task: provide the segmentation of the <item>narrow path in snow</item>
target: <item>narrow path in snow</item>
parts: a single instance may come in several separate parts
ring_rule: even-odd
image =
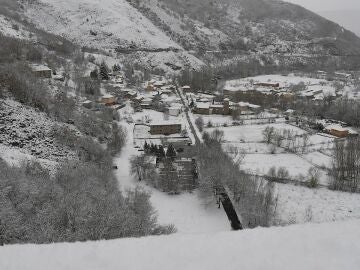
[[[177,86],[176,89],[176,90],[183,104],[186,109],[185,114],[190,127],[192,133],[195,138],[195,144],[199,144],[201,143],[200,139],[197,134],[195,127],[194,127],[189,115],[190,108],[187,105],[185,101],[178,88]]]

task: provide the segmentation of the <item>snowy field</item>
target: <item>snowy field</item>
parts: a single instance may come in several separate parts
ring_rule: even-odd
[[[296,85],[302,82],[307,86],[307,90],[318,90],[319,86],[321,89],[319,90],[324,90],[324,93],[334,93],[335,91],[334,87],[329,85],[331,83],[326,80],[295,76],[296,75],[291,74],[287,76],[273,74],[271,75],[264,75],[252,77],[249,77],[241,79],[231,80],[226,82],[224,89],[231,91],[246,91],[250,89],[253,90],[254,88],[253,84],[260,83],[269,83],[274,84],[279,83],[281,88],[286,88],[292,85]],[[266,88],[262,87],[255,87],[259,90],[266,90]]]
[[[268,127],[273,127],[278,130],[286,129],[292,131],[296,135],[300,135],[306,133],[305,131],[297,127],[283,123],[274,123],[276,124],[256,125],[249,125],[221,128],[222,131],[224,131],[224,142],[263,142],[263,131]],[[210,134],[215,128],[206,129]]]
[[[0,269],[13,270],[23,269],[32,270],[65,270],[69,269],[104,270],[124,269],[129,270],[157,270],[161,269],[188,270],[201,269],[216,270],[220,269],[235,270],[243,269],[312,270],[324,269],[329,270],[356,270],[360,264],[360,240],[360,220],[349,221],[325,224],[310,224],[266,229],[262,228],[244,231],[191,235],[184,235],[180,234],[165,236],[80,243],[68,243],[45,245],[16,245],[1,247],[0,258]]]
[[[314,166],[302,158],[293,154],[283,153],[281,154],[258,154],[246,155],[241,164],[241,168],[252,172],[258,174],[263,175],[267,174],[271,167],[284,167],[290,171],[290,176],[294,178],[301,174],[307,174],[308,170]]]
[[[319,182],[324,185],[328,185],[329,181],[327,171],[319,168],[330,168],[332,159],[329,155],[333,147],[334,139],[333,137],[320,134],[314,134],[309,136],[309,153],[301,154],[287,153],[284,148],[272,147],[264,142],[263,131],[268,127],[273,127],[277,130],[291,130],[294,135],[302,135],[308,132],[295,126],[284,123],[273,123],[275,124],[257,125],[249,125],[230,127],[222,127],[220,128],[224,133],[223,147],[225,151],[234,156],[238,152],[246,155],[241,162],[241,169],[254,174],[262,175],[266,175],[272,167],[278,168],[282,167],[288,169],[290,178],[296,180],[300,180],[302,176],[306,176],[311,168],[318,167],[320,175]],[[206,131],[211,132],[216,128],[211,128]]]
[[[278,196],[277,209],[279,223],[289,224],[311,222],[319,223],[355,219],[360,219],[360,194],[355,194],[344,192],[332,191],[325,188],[313,189],[305,187],[286,184],[276,184],[276,188]]]

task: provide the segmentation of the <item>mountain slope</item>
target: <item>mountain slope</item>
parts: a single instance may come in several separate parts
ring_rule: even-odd
[[[341,25],[350,29],[356,34],[360,37],[360,27],[358,23],[358,17],[360,13],[360,9],[354,10],[337,10],[325,11],[321,11],[318,13],[324,17],[337,22]]]
[[[315,225],[299,225],[282,228],[258,229],[214,234],[194,235],[177,235],[107,241],[66,244],[38,245],[16,245],[2,247],[0,255],[0,268],[10,270],[15,269],[42,270],[85,269],[89,270],[102,269],[106,270],[115,269],[146,269],[150,270],[169,269],[269,269],[325,269],[329,270],[341,269],[345,270],[356,269],[360,262],[359,256],[360,244],[357,240],[360,236],[359,221],[351,221],[338,223]]]
[[[189,17],[194,20],[195,26],[197,22],[202,23],[205,27],[218,30],[225,34],[228,38],[229,45],[237,45],[233,42],[241,38],[246,38],[255,43],[261,41],[273,44],[279,44],[286,41],[299,42],[297,45],[307,44],[317,41],[314,39],[335,39],[346,43],[349,47],[348,52],[360,52],[360,39],[350,32],[344,29],[338,25],[323,18],[297,5],[275,0],[227,0],[223,1],[215,0],[199,0],[195,1],[183,0],[158,0],[163,9],[167,9],[181,16]],[[155,11],[154,7],[156,1],[152,0],[144,0],[142,4]],[[261,42],[259,45],[268,45]]]
[[[212,63],[228,64],[234,61],[256,61],[263,66],[277,66],[302,67],[314,65],[321,67],[332,66],[339,69],[357,67],[360,53],[360,38],[342,27],[300,6],[276,0],[127,0],[106,0],[102,1],[88,0],[73,1],[69,0],[36,0],[24,2],[26,17],[38,27],[50,32],[67,38],[83,46],[110,51],[116,51],[141,61],[151,68],[171,66],[182,67],[187,66],[198,67],[203,64],[199,59]]]
[[[56,34],[67,37],[71,40],[75,40],[83,46],[96,47],[101,47],[105,49],[112,49],[117,46],[134,43],[140,46],[151,48],[168,48],[170,47],[179,48],[179,46],[158,29],[149,21],[139,13],[124,0],[108,0],[104,1],[84,0],[77,1],[61,0],[41,0],[28,5],[25,14],[37,25]]]
[[[225,58],[229,59],[247,56],[262,56],[262,65],[272,65],[290,57],[283,64],[287,64],[293,60],[293,64],[311,62],[313,57],[342,58],[345,64],[352,61],[351,57],[360,55],[360,38],[351,32],[336,24],[325,19],[320,16],[297,5],[275,0],[197,0],[193,1],[187,0],[145,0],[140,2],[135,0],[128,0],[133,6],[137,8],[170,36],[188,50],[195,50],[198,57],[202,57],[206,51],[206,59],[213,61],[212,54],[221,52],[221,59]],[[316,59],[323,64],[325,59]]]
[[[137,10],[124,0],[106,0],[102,1],[88,0],[81,0],[77,1],[67,0],[37,0],[29,2],[24,2],[24,12],[26,17],[39,28],[49,32],[66,38],[84,47],[99,49],[108,52],[119,48],[124,49],[128,49],[130,53],[135,53],[134,58],[141,58],[151,66],[156,66],[166,63],[183,65],[200,66],[202,62],[190,55],[168,36],[155,26]]]

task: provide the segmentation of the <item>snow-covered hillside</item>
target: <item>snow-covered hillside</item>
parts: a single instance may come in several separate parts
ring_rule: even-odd
[[[158,67],[165,63],[169,63],[180,66],[186,64],[197,67],[203,63],[186,52],[177,44],[125,0],[106,0],[102,1],[86,0],[73,1],[69,0],[39,0],[27,5],[25,9],[25,15],[38,27],[54,34],[62,36],[82,46],[94,48],[106,51],[113,51],[117,48],[131,49],[135,53],[140,52],[136,56],[153,67]]]
[[[132,239],[69,244],[35,245],[18,245],[1,247],[0,256],[0,269],[14,270],[19,269],[53,270],[80,269],[92,270],[99,269],[105,270],[120,269],[134,270],[145,269],[149,270],[170,269],[190,270],[195,269],[226,269],[230,270],[234,269],[301,269],[354,270],[360,265],[360,259],[358,255],[360,251],[360,238],[359,221],[347,221],[349,222],[315,225],[298,225],[284,228],[256,229],[247,231],[197,235],[178,235]]]
[[[26,8],[26,15],[34,21],[38,26],[58,35],[64,36],[81,44],[81,45],[106,49],[112,49],[124,43],[129,45],[132,41],[139,46],[151,48],[166,48],[170,47],[179,48],[179,46],[173,42],[164,34],[132,7],[124,0],[107,0],[103,1],[85,0],[74,1],[66,0],[40,0]],[[94,32],[91,35],[90,31]]]
[[[31,33],[26,30],[24,26],[19,24],[20,23],[3,15],[0,15],[0,33],[6,36],[14,38],[23,39],[31,39]]]

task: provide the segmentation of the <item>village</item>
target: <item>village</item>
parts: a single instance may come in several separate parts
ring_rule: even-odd
[[[206,230],[212,231],[224,226],[225,213],[233,227],[238,228],[236,213],[233,206],[234,202],[227,190],[222,187],[215,189],[214,195],[219,203],[223,199],[224,214],[194,207],[203,203],[197,195],[201,173],[198,162],[197,146],[203,143],[208,136],[216,136],[223,150],[246,175],[276,183],[281,212],[276,218],[279,224],[287,224],[292,215],[296,216],[297,222],[305,222],[308,218],[309,207],[319,221],[328,220],[328,213],[321,210],[322,205],[314,193],[327,194],[326,198],[335,196],[347,204],[348,198],[331,191],[331,170],[333,162],[333,150],[336,144],[347,138],[358,136],[358,131],[347,123],[331,119],[310,117],[300,109],[289,107],[298,100],[317,104],[325,99],[335,100],[351,93],[353,99],[358,95],[351,89],[355,79],[347,74],[340,73],[330,80],[323,72],[312,74],[262,75],[255,77],[226,81],[214,92],[197,90],[188,85],[180,85],[175,78],[152,74],[148,80],[139,79],[136,84],[130,82],[118,63],[111,68],[102,61],[98,61],[83,80],[90,83],[94,82],[91,73],[98,68],[97,74],[100,78],[100,92],[95,95],[80,95],[76,102],[84,109],[95,113],[107,108],[119,124],[125,127],[128,132],[127,144],[124,151],[114,164],[123,189],[132,188],[139,184],[156,193],[150,198],[165,223],[175,223],[180,231],[193,230],[181,221],[168,215],[168,211],[182,211],[184,200],[192,202],[193,208],[188,209],[192,222],[202,216],[198,222],[203,224],[211,222]],[[65,84],[67,79],[59,72],[55,72],[45,65],[33,65],[32,69],[35,75],[52,85]],[[293,196],[297,204],[301,204],[302,197],[298,197],[300,193],[309,198],[308,206],[294,205]],[[134,70],[135,74],[142,78],[141,71]],[[337,215],[344,215],[341,211]]]
[[[281,106],[265,107],[245,101],[239,101],[238,94],[256,92],[267,96],[272,95],[287,100],[301,99],[317,101],[329,96],[335,98],[345,95],[352,82],[351,75],[338,73],[335,82],[340,82],[345,86],[339,90],[334,87],[334,80],[327,80],[323,72],[318,72],[315,78],[287,75],[268,75],[226,82],[224,88],[215,93],[202,93],[186,85],[177,85],[176,81],[160,76],[153,76],[151,80],[142,82],[138,87],[128,86],[123,72],[109,72],[109,80],[103,81],[103,89],[103,93],[97,101],[82,100],[83,107],[94,110],[99,103],[118,111],[122,121],[128,125],[131,132],[131,140],[137,155],[149,155],[153,157],[147,160],[161,178],[171,179],[175,183],[180,183],[184,190],[194,189],[196,185],[196,158],[192,153],[193,146],[203,141],[202,137],[205,132],[210,133],[220,129],[223,135],[221,141],[225,151],[236,160],[241,159],[240,168],[252,175],[258,175],[277,182],[308,186],[311,175],[316,174],[316,186],[328,187],[330,183],[330,173],[332,158],[332,152],[335,142],[350,136],[358,136],[357,130],[342,122],[329,119],[313,119],[293,109],[282,110]],[[172,188],[161,188],[169,193],[178,194],[182,191],[177,184]],[[296,85],[301,85],[301,90],[293,91]],[[169,149],[171,149],[170,163],[167,162]],[[147,174],[142,172],[140,179]]]

